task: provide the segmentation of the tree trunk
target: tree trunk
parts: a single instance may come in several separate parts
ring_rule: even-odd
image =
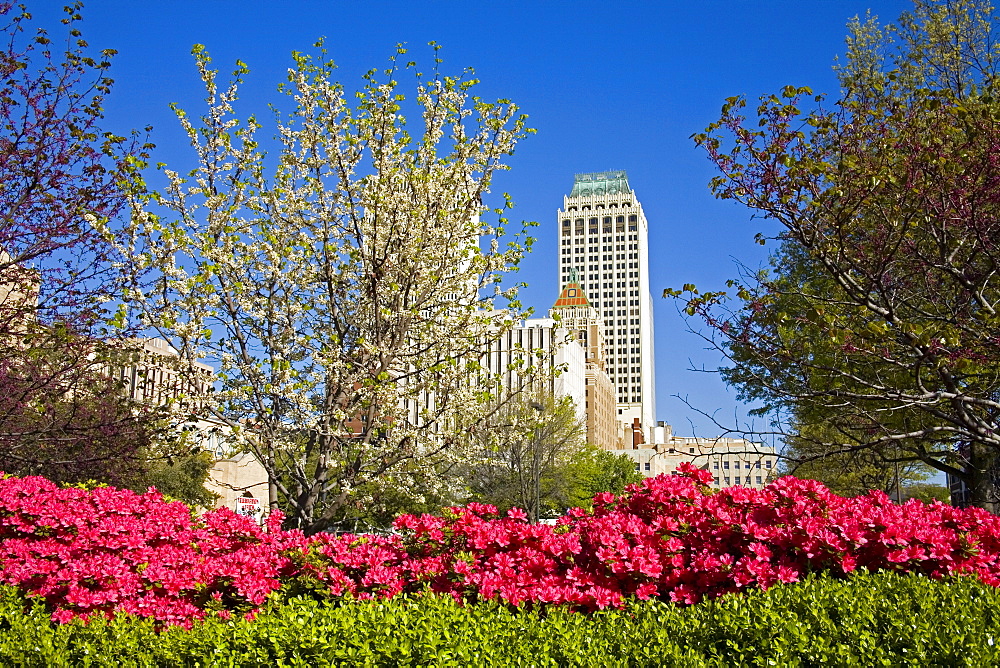
[[[1000,509],[995,481],[996,476],[997,454],[994,448],[981,444],[970,444],[969,449],[968,463],[965,469],[967,476],[964,481],[968,489],[970,505],[982,508],[996,515]]]
[[[268,473],[268,505],[271,510],[275,510],[279,508],[278,501],[278,494],[277,485],[275,481],[275,477],[277,473],[274,447],[273,443],[269,442],[267,448],[267,462],[266,469]]]

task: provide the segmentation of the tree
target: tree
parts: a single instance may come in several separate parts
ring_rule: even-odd
[[[413,464],[402,476],[390,475],[375,479],[353,491],[348,503],[344,506],[330,527],[341,531],[373,533],[385,533],[393,530],[393,522],[402,514],[437,514],[447,507],[459,505],[467,501],[464,481],[456,477],[460,465],[438,468]],[[408,487],[398,485],[398,479],[405,476]]]
[[[808,425],[798,434],[791,435],[787,440],[781,473],[822,482],[835,493],[846,496],[857,496],[872,490],[881,490],[894,499],[905,499],[904,491],[930,477],[932,470],[921,461],[898,461],[892,458],[897,455],[892,446],[851,448],[859,444],[850,433],[839,431],[835,433],[817,433],[822,427],[818,425]],[[838,444],[831,448],[828,443]]]
[[[599,493],[608,492],[614,494],[622,494],[627,486],[644,480],[644,476],[636,470],[634,461],[628,456],[599,448],[588,444],[564,465],[564,470],[559,474],[569,481],[566,491],[553,510],[562,511],[572,507],[591,508],[593,499]]]
[[[53,348],[28,348],[18,355],[7,358],[0,399],[3,432],[0,438],[0,470],[13,475],[40,475],[57,482],[73,483],[91,480],[125,487],[132,486],[143,473],[146,457],[142,454],[155,440],[157,431],[123,395],[121,385],[86,358],[87,346],[76,347],[76,341],[62,347],[51,333],[47,338]]]
[[[716,196],[741,202],[779,223],[778,248],[770,269],[733,282],[736,304],[724,293],[700,294],[690,285],[686,311],[703,316],[715,343],[729,357],[723,376],[774,418],[774,432],[814,440],[822,456],[868,450],[886,462],[919,461],[966,482],[977,504],[994,509],[998,496],[988,480],[1000,447],[1000,356],[997,307],[1000,303],[1000,167],[993,158],[1000,149],[1000,107],[993,97],[997,63],[991,6],[974,0],[939,3],[916,0],[914,13],[903,15],[897,25],[882,28],[873,20],[852,22],[846,63],[839,71],[844,94],[832,109],[799,110],[808,88],[787,87],[778,95],[763,97],[753,122],[743,117],[744,99],[728,99],[720,120],[695,138],[723,173],[711,183]]]
[[[585,426],[577,415],[575,405],[570,397],[555,397],[543,391],[507,399],[484,426],[473,433],[474,453],[468,476],[469,487],[473,499],[495,505],[502,511],[517,507],[525,509],[530,519],[537,521],[547,511],[564,510],[579,499],[578,480],[573,474],[572,462],[585,453]]]
[[[131,160],[148,149],[135,136],[121,137],[101,129],[103,101],[113,85],[107,74],[114,51],[106,50],[92,58],[78,28],[80,3],[65,8],[63,44],[52,39],[44,28],[33,29],[29,12],[8,3],[0,4],[6,39],[0,50],[0,471],[48,475],[59,481],[97,480],[124,484],[144,465],[138,453],[152,435],[142,421],[143,407],[127,402],[110,372],[131,331],[109,329],[105,307],[124,286],[120,258],[108,238],[126,201],[120,183],[131,170]]]
[[[923,484],[913,484],[906,487],[905,494],[905,499],[917,499],[929,504],[934,501],[940,501],[947,504],[950,500],[950,493],[949,488],[939,485],[925,483]]]
[[[206,52],[199,45],[193,52],[208,94],[208,113],[194,121],[181,109],[176,111],[196,153],[197,165],[182,173],[165,168],[166,189],[147,193],[144,182],[134,182],[132,233],[125,247],[137,272],[155,269],[152,282],[135,281],[130,295],[137,314],[175,343],[186,361],[202,357],[219,368],[221,386],[211,399],[219,418],[231,424],[269,473],[271,506],[286,503],[291,522],[308,531],[319,531],[340,516],[354,493],[372,482],[390,479],[406,490],[414,478],[456,456],[465,431],[484,418],[492,376],[478,364],[482,345],[510,328],[517,310],[494,310],[494,299],[513,300],[516,289],[500,287],[502,276],[516,265],[527,245],[516,236],[506,246],[502,204],[494,226],[480,221],[492,177],[527,130],[516,106],[504,100],[491,104],[472,96],[472,76],[420,75],[412,63],[400,64],[401,48],[385,70],[368,72],[364,87],[351,98],[333,78],[334,67],[322,49],[316,58],[298,52],[283,88],[293,108],[284,116],[276,112],[276,155],[266,156],[255,134],[261,126],[253,115],[241,123],[234,114],[238,88],[248,69],[240,62],[230,85],[221,88]],[[397,78],[414,75],[416,95],[408,101]],[[417,115],[416,130],[407,125],[404,111]]]
[[[137,482],[130,487],[140,493],[151,487],[168,497],[180,500],[193,507],[211,508],[218,496],[206,489],[205,484],[213,464],[212,454],[206,451],[198,451],[189,447],[166,457],[160,452],[146,453],[146,469]],[[174,453],[179,451],[174,447]]]

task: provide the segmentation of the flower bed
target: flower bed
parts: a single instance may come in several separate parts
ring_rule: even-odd
[[[54,610],[53,618],[60,621],[97,611],[124,612],[172,623],[184,623],[203,616],[206,610],[249,610],[259,605],[293,573],[286,551],[302,534],[280,531],[280,515],[275,515],[265,531],[252,521],[225,509],[195,517],[189,507],[179,501],[169,502],[153,491],[144,494],[108,487],[94,489],[62,488],[41,477],[0,479],[0,582],[15,585],[30,595],[43,598]]]
[[[183,503],[166,501],[156,492],[141,494],[110,488],[66,489],[40,478],[0,479],[0,581],[46,601],[58,621],[95,613],[126,612],[172,624],[187,624],[209,612],[251,614],[276,589],[317,592],[322,597],[381,598],[428,589],[467,600],[499,599],[513,605],[567,604],[581,611],[623,606],[629,597],[662,599],[687,604],[729,593],[799,581],[808,573],[825,572],[839,578],[857,569],[898,571],[929,576],[972,575],[992,586],[1000,584],[1000,518],[983,511],[912,501],[896,506],[881,492],[853,498],[838,497],[817,482],[784,477],[759,491],[737,487],[718,491],[708,489],[709,473],[684,464],[679,475],[654,477],[629,488],[623,496],[599,495],[591,512],[574,509],[553,526],[528,523],[522,510],[498,516],[494,507],[478,504],[449,509],[441,516],[400,516],[394,537],[305,535],[280,529],[281,515],[274,512],[263,529],[225,509],[195,517]]]

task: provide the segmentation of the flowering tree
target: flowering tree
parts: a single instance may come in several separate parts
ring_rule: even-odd
[[[936,3],[917,0],[915,12],[883,30],[873,21],[853,23],[846,65],[839,71],[844,94],[832,109],[802,112],[799,103],[809,89],[788,87],[779,95],[764,98],[752,122],[743,117],[744,99],[732,98],[724,105],[721,119],[695,138],[723,173],[711,183],[716,196],[745,203],[781,225],[772,271],[734,282],[736,307],[722,294],[689,294],[688,313],[703,315],[719,346],[730,358],[724,377],[778,418],[789,416],[793,433],[820,441],[820,456],[869,448],[884,462],[918,460],[967,482],[975,503],[993,508],[998,499],[989,478],[1000,453],[1000,366],[998,330],[1000,238],[1000,108],[992,95],[998,65],[991,6],[975,0]],[[778,423],[778,432],[789,433],[789,425]]]
[[[463,439],[460,432],[483,418],[491,379],[478,362],[483,343],[509,329],[514,313],[493,309],[493,298],[513,299],[515,289],[500,289],[501,276],[516,265],[525,248],[517,239],[501,247],[505,219],[492,226],[480,222],[490,181],[526,130],[516,106],[504,100],[491,104],[471,95],[474,79],[435,72],[428,78],[393,58],[387,70],[368,72],[364,87],[352,97],[333,78],[334,65],[322,54],[315,58],[297,53],[282,90],[295,104],[289,115],[277,117],[277,154],[268,157],[257,141],[258,119],[236,119],[237,88],[248,69],[240,63],[231,84],[221,87],[201,46],[193,51],[208,94],[208,112],[197,121],[176,110],[198,159],[191,171],[164,170],[169,184],[162,192],[146,193],[138,182],[129,252],[136,271],[155,269],[153,283],[136,282],[131,297],[146,321],[176,342],[187,360],[201,356],[219,368],[221,381],[214,398],[218,414],[240,432],[243,444],[263,462],[271,482],[270,504],[285,503],[292,521],[309,532],[321,529],[337,517],[353,492],[375,480],[409,489],[412,477],[425,475]],[[415,97],[408,101],[397,78],[415,76]],[[417,116],[416,131],[405,123],[408,110]]]
[[[8,3],[0,3],[5,41],[0,49],[0,469],[18,473],[42,473],[64,481],[93,478],[122,483],[141,465],[138,449],[149,442],[150,434],[106,371],[128,331],[115,332],[120,341],[111,343],[104,306],[123,286],[120,259],[106,237],[126,200],[120,182],[130,170],[130,156],[141,155],[145,148],[132,139],[102,131],[102,104],[113,83],[107,75],[113,50],[102,51],[97,58],[89,56],[78,28],[79,3],[65,9],[63,42],[54,41],[44,29],[33,29],[29,13]]]

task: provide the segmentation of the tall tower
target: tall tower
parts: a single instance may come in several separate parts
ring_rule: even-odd
[[[606,450],[613,450],[621,447],[620,438],[623,430],[618,425],[615,389],[606,371],[604,355],[608,349],[603,334],[603,319],[590,302],[578,279],[575,269],[570,269],[568,280],[563,287],[560,296],[550,310],[550,316],[559,318],[561,326],[570,332],[586,351],[585,411],[586,415],[588,443]]]
[[[607,347],[604,355],[608,374],[615,388],[618,421],[630,424],[637,418],[647,434],[655,423],[655,394],[652,303],[649,288],[648,265],[648,224],[642,208],[628,182],[625,170],[575,175],[573,188],[558,212],[560,246],[559,279],[560,289],[570,281],[572,269],[603,320]]]

